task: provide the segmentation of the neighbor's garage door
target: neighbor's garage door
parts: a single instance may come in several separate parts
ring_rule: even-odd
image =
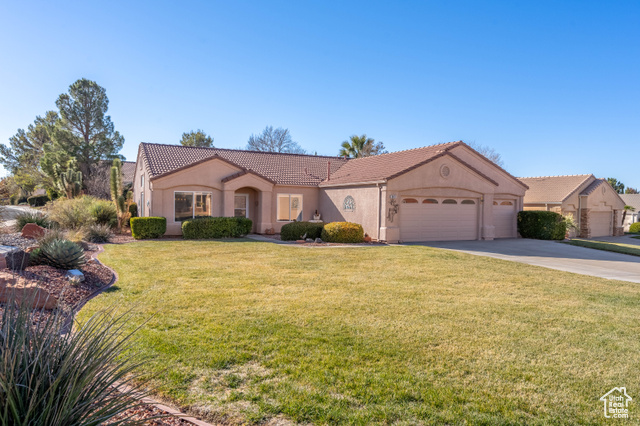
[[[589,215],[589,224],[591,232],[591,237],[608,236],[612,235],[611,226],[612,212],[595,212],[591,211]]]
[[[516,205],[515,200],[495,200],[493,204],[493,215],[495,231],[495,238],[516,238]]]
[[[478,236],[478,199],[448,198],[403,198],[400,207],[400,240],[405,242],[420,241],[476,240]]]

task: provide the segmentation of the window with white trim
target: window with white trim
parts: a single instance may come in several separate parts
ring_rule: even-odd
[[[174,221],[179,222],[199,216],[211,216],[211,202],[212,194],[208,192],[176,191],[174,194]]]
[[[300,194],[277,194],[277,221],[302,221],[303,211],[303,196]]]

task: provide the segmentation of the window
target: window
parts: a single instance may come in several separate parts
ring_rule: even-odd
[[[141,185],[140,183],[141,188],[144,188],[144,175],[141,175]]]
[[[197,216],[211,216],[211,193],[205,192],[174,192],[174,221],[178,222],[193,218]]]
[[[302,221],[303,209],[303,196],[299,194],[277,194],[277,221]]]
[[[457,201],[452,199],[446,199],[441,203],[444,204],[457,204]]]
[[[346,211],[351,212],[355,210],[355,201],[353,197],[349,195],[344,199],[343,204],[343,210]]]
[[[499,204],[502,205],[512,205],[514,204],[510,201],[503,201]]]
[[[475,201],[471,200],[464,200],[460,203],[463,204],[474,205],[476,204]]]
[[[404,204],[416,204],[419,202],[415,199],[411,198],[406,198],[401,202]]]
[[[438,201],[435,199],[425,199],[421,202],[424,204],[438,204]]]
[[[140,196],[140,204],[138,210],[138,214],[140,217],[144,217],[145,208],[144,203],[144,192],[142,192]]]

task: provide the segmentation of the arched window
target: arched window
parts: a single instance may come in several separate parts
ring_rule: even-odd
[[[494,205],[499,205],[498,202],[494,201],[493,204]]]
[[[351,212],[355,210],[355,201],[353,197],[349,195],[344,199],[343,204],[343,210],[346,211]]]
[[[475,201],[471,200],[463,200],[461,203],[461,204],[474,205],[476,204]]]
[[[438,201],[434,199],[425,199],[421,202],[424,204],[438,204]]]
[[[510,201],[503,201],[499,204],[502,205],[512,205],[514,204]]]
[[[446,199],[441,203],[444,204],[457,204],[457,201],[453,199]]]
[[[403,204],[416,204],[419,202],[416,199],[412,198],[406,198],[402,200]]]

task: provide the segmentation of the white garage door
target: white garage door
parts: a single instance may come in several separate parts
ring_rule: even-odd
[[[478,236],[478,200],[465,198],[405,198],[401,200],[400,211],[400,240],[406,242],[419,241],[475,240]]]
[[[589,224],[591,232],[591,237],[608,236],[612,234],[611,230],[611,226],[612,212],[595,212],[591,211],[589,215]]]
[[[493,204],[493,213],[495,232],[495,238],[516,238],[516,205],[515,200],[495,200]]]

